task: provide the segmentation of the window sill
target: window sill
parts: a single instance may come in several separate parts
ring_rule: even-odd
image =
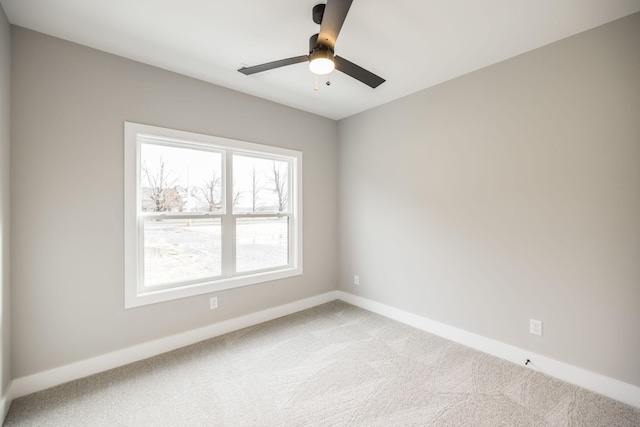
[[[290,268],[252,274],[248,274],[234,277],[199,283],[187,286],[181,286],[173,288],[140,290],[136,293],[130,292],[125,295],[125,309],[132,308],[189,297],[263,283],[287,278],[302,275],[302,267],[298,268]]]

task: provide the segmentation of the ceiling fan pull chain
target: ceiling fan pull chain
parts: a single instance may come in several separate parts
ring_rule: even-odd
[[[317,74],[313,74],[315,75],[315,82],[314,91],[318,91],[319,90],[318,83],[318,76]]]

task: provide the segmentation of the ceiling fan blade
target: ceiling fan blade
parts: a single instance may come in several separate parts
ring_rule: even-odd
[[[327,0],[323,15],[321,26],[318,38],[318,42],[328,47],[333,50],[340,31],[351,5],[353,0]]]
[[[307,55],[299,56],[281,60],[271,62],[259,65],[248,67],[241,67],[238,71],[246,75],[249,75],[285,66],[308,61],[309,59]]]
[[[373,88],[377,87],[386,80],[359,66],[339,56],[335,56],[334,59],[336,69]]]

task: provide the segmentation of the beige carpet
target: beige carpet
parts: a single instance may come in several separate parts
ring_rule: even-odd
[[[556,380],[523,367],[489,356],[341,302],[337,301],[299,313],[203,342],[175,351],[14,400],[4,426],[408,426],[640,426],[640,410]]]

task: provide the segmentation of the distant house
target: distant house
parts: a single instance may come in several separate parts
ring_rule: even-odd
[[[154,192],[152,188],[148,187],[142,187],[142,194],[141,207],[143,212],[183,212],[186,203],[184,201],[186,194],[181,188],[177,187],[162,190],[160,193],[154,196]]]

